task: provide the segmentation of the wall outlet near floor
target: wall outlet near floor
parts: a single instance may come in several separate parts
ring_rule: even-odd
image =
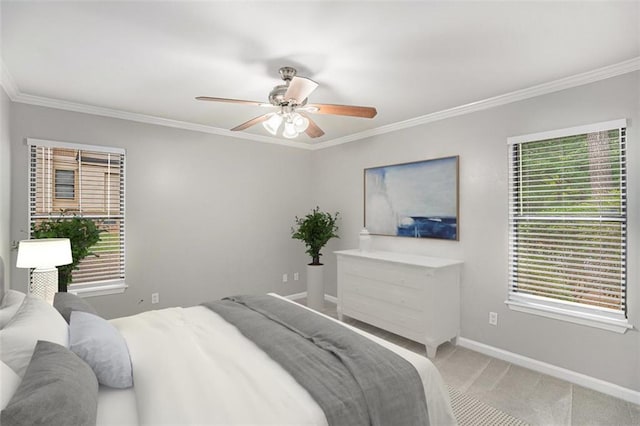
[[[282,278],[282,282],[284,283],[288,281],[288,274],[284,273],[286,274],[283,274]]]
[[[497,326],[498,320],[498,314],[495,312],[489,312],[489,324],[495,326]]]
[[[299,279],[299,273],[297,272],[295,272],[293,276],[294,280],[294,281],[298,281]]]
[[[159,303],[159,293],[152,293],[151,298],[151,302],[152,304],[156,304]]]

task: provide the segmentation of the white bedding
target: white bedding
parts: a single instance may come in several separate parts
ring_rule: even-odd
[[[308,393],[281,367],[231,325],[207,308],[197,306],[188,308],[172,308],[148,312],[112,321],[127,341],[133,366],[134,388],[125,391],[100,388],[97,425],[154,424],[280,425],[327,425],[324,413]],[[420,374],[425,388],[431,425],[455,424],[446,389],[440,375],[431,362],[424,357],[358,330],[354,329],[404,357],[414,365]]]

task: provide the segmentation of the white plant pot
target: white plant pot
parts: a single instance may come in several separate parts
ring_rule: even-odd
[[[324,306],[324,282],[323,275],[324,265],[307,265],[307,306],[312,309],[317,310],[322,310]]]

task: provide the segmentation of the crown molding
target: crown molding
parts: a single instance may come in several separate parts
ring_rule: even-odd
[[[154,116],[107,108],[55,99],[19,93],[14,102],[65,110],[89,114],[150,124],[223,136],[260,142],[274,144],[303,149],[311,149],[307,143],[284,139],[285,140],[247,133],[231,132],[230,130],[194,123]]]
[[[370,137],[413,127],[499,106],[571,88],[596,82],[617,76],[640,70],[640,56],[622,62],[583,73],[534,86],[459,106],[372,129],[323,142],[313,146],[311,150],[319,150]]]
[[[15,102],[19,94],[19,90],[12,77],[5,65],[1,57],[0,58],[0,84],[11,101]]]
[[[479,111],[595,82],[640,70],[640,56],[622,62],[579,74],[459,106],[337,138],[315,144],[246,133],[236,132],[211,126],[107,108],[21,93],[0,57],[1,76],[0,83],[11,100],[16,102],[114,118],[218,135],[309,150],[319,150],[367,138]]]

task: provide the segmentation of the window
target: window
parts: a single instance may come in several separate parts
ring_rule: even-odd
[[[75,170],[63,170],[55,169],[55,198],[62,199],[75,199]]]
[[[90,250],[97,255],[87,257],[80,262],[78,270],[73,271],[69,291],[82,295],[95,295],[122,292],[125,287],[125,203],[124,169],[125,153],[123,149],[74,144],[50,141],[29,139],[30,156],[29,211],[30,227],[44,220],[78,216],[92,219],[103,231],[99,242]]]
[[[510,308],[624,333],[630,327],[626,319],[626,249],[627,241],[625,119],[593,125],[538,134],[509,138],[510,158],[509,187],[509,294],[507,302]]]

